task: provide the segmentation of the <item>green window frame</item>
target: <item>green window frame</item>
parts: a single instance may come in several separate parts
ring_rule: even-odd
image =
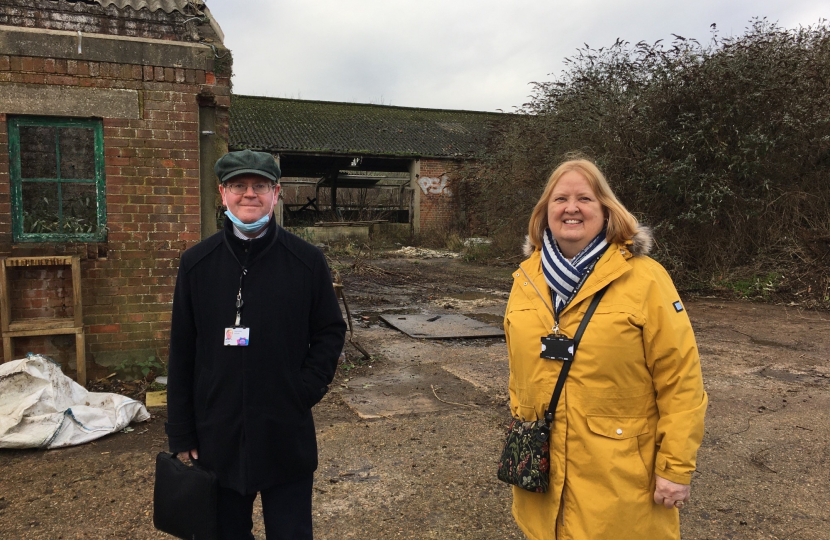
[[[35,117],[13,117],[8,120],[13,242],[93,242],[106,240],[106,210],[103,129],[101,119],[82,119]]]

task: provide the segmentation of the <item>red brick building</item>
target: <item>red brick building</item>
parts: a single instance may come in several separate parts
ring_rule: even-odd
[[[223,34],[202,2],[183,0],[0,0],[0,257],[79,255],[87,363],[105,366],[144,361],[150,356],[166,359],[171,301],[180,252],[216,230],[215,178],[211,166],[227,148],[231,57],[222,44]],[[70,269],[51,266],[9,267],[10,319],[73,317]],[[71,334],[40,337],[16,337],[13,341],[13,359],[30,351],[49,354],[73,373],[75,351]]]
[[[223,45],[223,33],[201,0],[0,0],[0,257],[25,262],[6,268],[8,304],[0,307],[0,329],[11,352],[2,361],[23,357],[27,352],[44,353],[58,360],[70,376],[76,371],[75,334],[20,336],[20,321],[35,319],[35,326],[75,318],[72,272],[69,267],[47,266],[40,257],[72,256],[80,259],[80,325],[75,327],[85,338],[82,363],[96,376],[109,374],[113,367],[167,358],[171,303],[180,254],[216,229],[221,214],[212,164],[227,151],[248,148],[271,152],[279,159],[285,178],[283,193],[294,192],[295,202],[284,212],[295,219],[325,209],[333,220],[355,220],[375,212],[415,233],[447,226],[456,216],[448,173],[464,161],[482,153],[491,124],[504,115],[490,113],[231,96],[231,54]]]

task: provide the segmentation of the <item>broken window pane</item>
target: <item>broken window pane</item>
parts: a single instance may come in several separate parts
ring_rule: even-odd
[[[20,149],[21,177],[25,179],[44,178],[57,178],[56,132],[56,128],[48,126],[21,126],[19,130],[20,134]]]
[[[59,137],[60,169],[60,175],[62,179],[87,179],[91,180],[95,178],[95,151],[94,130],[87,128],[60,128],[58,133]]]
[[[63,205],[63,233],[95,233],[97,228],[97,217],[96,186],[92,183],[63,183],[61,197]]]
[[[58,184],[53,182],[23,182],[22,188],[23,233],[43,233],[58,232],[58,211],[59,207],[58,192]]]

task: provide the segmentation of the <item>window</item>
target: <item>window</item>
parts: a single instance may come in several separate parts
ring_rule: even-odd
[[[106,222],[103,139],[102,121],[94,119],[66,119],[27,117],[14,117],[9,120],[9,140],[13,239],[24,242],[84,241],[105,241]]]

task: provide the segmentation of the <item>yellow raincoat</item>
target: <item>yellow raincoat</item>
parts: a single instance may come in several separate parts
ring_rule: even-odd
[[[703,388],[698,351],[689,319],[669,276],[660,264],[645,256],[632,254],[639,248],[629,241],[626,245],[611,244],[577,294],[560,315],[560,330],[572,338],[593,294],[611,283],[586,329],[557,406],[550,444],[551,462],[549,492],[540,495],[514,487],[513,514],[520,527],[531,540],[659,540],[680,538],[678,510],[654,504],[655,474],[677,483],[689,484],[702,438],[707,396]],[[512,416],[528,421],[542,418],[551,398],[562,362],[540,359],[541,337],[550,334],[555,320],[543,303],[550,305],[549,289],[541,268],[541,252],[537,249],[525,262],[513,274],[514,281],[504,321],[510,364],[509,388]],[[543,301],[529,281],[545,296]]]

